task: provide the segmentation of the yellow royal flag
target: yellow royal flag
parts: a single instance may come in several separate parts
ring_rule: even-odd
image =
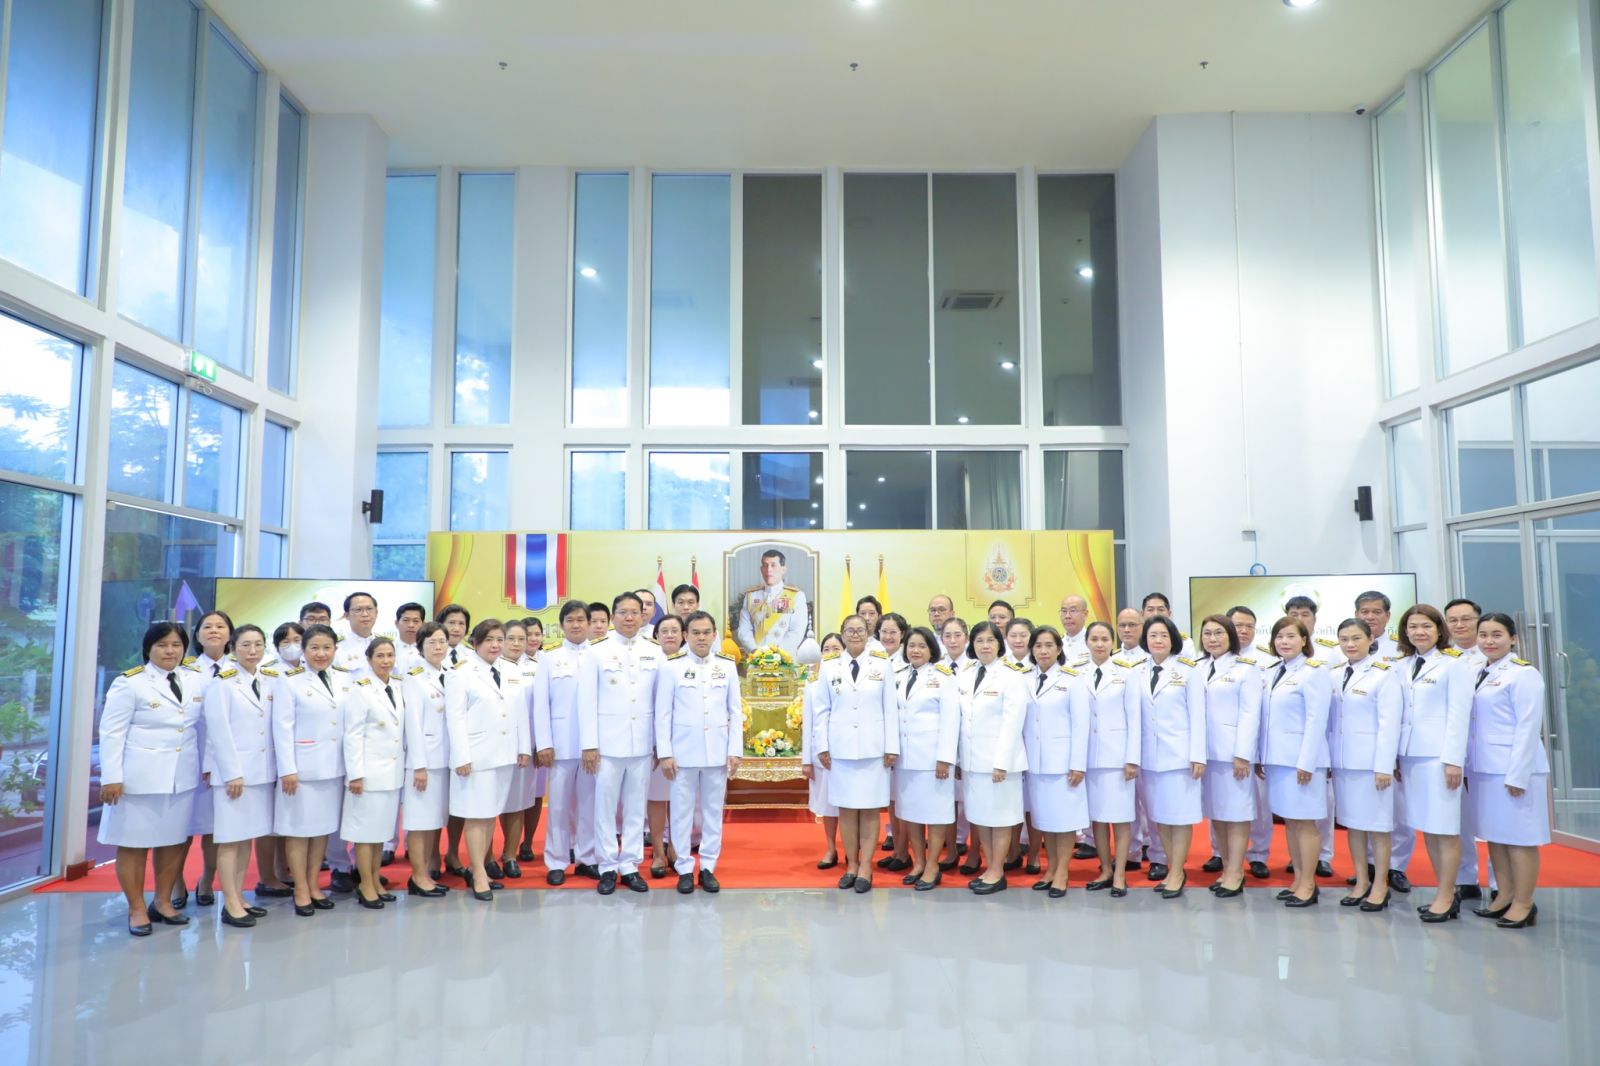
[[[843,620],[854,613],[854,603],[851,586],[851,567],[850,556],[846,554],[844,562],[844,573],[841,591],[838,618],[838,624],[842,624]]]
[[[892,609],[890,605],[885,567],[884,556],[880,554],[878,558],[878,579],[876,597],[880,601],[881,612],[885,614],[890,613]]]

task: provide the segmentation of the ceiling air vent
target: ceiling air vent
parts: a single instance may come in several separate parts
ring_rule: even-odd
[[[939,309],[945,311],[987,311],[999,309],[1003,301],[1004,294],[996,291],[946,291],[941,295]]]

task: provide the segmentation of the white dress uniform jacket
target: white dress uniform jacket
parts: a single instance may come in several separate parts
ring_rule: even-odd
[[[1413,655],[1395,664],[1404,697],[1404,706],[1398,752],[1403,757],[1438,758],[1445,766],[1465,767],[1475,675],[1458,650],[1435,648],[1419,659]]]
[[[998,769],[1010,773],[1027,771],[1028,765],[1023,733],[1028,701],[1028,675],[997,660],[985,667],[981,664],[970,665],[957,679],[962,702],[962,725],[960,761],[964,773],[989,774]]]
[[[638,634],[629,639],[614,631],[591,643],[580,661],[577,704],[580,747],[584,750],[598,749],[602,757],[633,758],[652,754],[655,742],[654,714],[656,677],[664,658],[658,644]]]
[[[893,672],[887,653],[868,650],[855,660],[845,653],[826,659],[822,665],[820,678],[822,682],[815,730],[816,754],[828,752],[832,758],[854,760],[881,757],[886,754],[899,754],[898,700],[893,685]],[[851,669],[852,663],[857,667],[853,678]]]
[[[101,784],[120,784],[128,794],[175,794],[199,787],[201,762],[197,730],[203,714],[202,686],[195,670],[181,666],[174,671],[184,695],[181,701],[171,690],[167,673],[149,663],[116,677],[107,692],[100,725]]]
[[[346,776],[351,781],[362,780],[365,789],[375,791],[399,790],[405,783],[404,719],[400,695],[401,681],[392,675],[387,685],[372,675],[359,679],[343,700],[342,709],[345,724],[344,749]]]
[[[929,663],[918,669],[907,664],[898,689],[900,752],[895,768],[912,771],[934,771],[938,762],[954,766],[959,758],[961,707],[956,677],[949,667],[941,663]]]
[[[1333,697],[1331,725],[1331,766],[1336,769],[1392,774],[1396,766],[1403,707],[1401,686],[1391,665],[1370,654],[1360,662],[1335,668],[1331,674]]]
[[[410,770],[451,768],[448,731],[445,713],[445,682],[442,678],[445,671],[432,669],[425,664],[409,670],[402,684],[405,724],[406,766]]]
[[[1265,681],[1268,688],[1264,711],[1262,763],[1311,772],[1330,767],[1327,727],[1331,697],[1331,677],[1321,660],[1299,656],[1266,670]]]
[[[553,749],[555,760],[575,760],[581,757],[583,748],[580,742],[578,704],[579,666],[588,646],[563,640],[561,644],[544,652],[540,660],[543,668],[537,674],[535,685],[534,718],[534,737],[538,750]]]
[[[242,669],[225,670],[207,689],[204,700],[204,715],[206,723],[206,748],[204,768],[214,786],[241,779],[245,786],[275,784],[277,778],[272,712],[278,680],[277,672],[259,667],[254,677]]]
[[[498,665],[486,663],[474,652],[451,671],[445,689],[447,727],[451,758],[457,767],[471,763],[474,772],[515,764],[519,755],[532,753],[526,714],[519,713],[523,707],[522,677],[513,670],[500,670]],[[499,670],[500,684],[495,683],[491,670]]]
[[[1190,769],[1190,763],[1205,763],[1207,746],[1205,675],[1192,660],[1170,654],[1161,665],[1150,658],[1140,665],[1131,682],[1136,685],[1141,702],[1140,715],[1142,728],[1141,753],[1143,768],[1155,772]],[[1151,676],[1156,678],[1152,692]]]
[[[1090,735],[1087,755],[1089,769],[1122,769],[1128,764],[1139,765],[1141,758],[1142,727],[1140,721],[1140,702],[1131,671],[1113,657],[1100,667],[1089,664],[1083,673],[1089,698],[1090,716]]]
[[[274,700],[273,714],[275,753],[279,778],[296,775],[307,780],[330,780],[344,776],[343,751],[343,722],[340,705],[351,686],[348,674],[331,668],[327,670],[328,685],[324,685],[315,672],[306,667],[298,667],[284,674]]]
[[[1507,786],[1527,789],[1534,774],[1549,774],[1549,764],[1541,736],[1544,693],[1544,683],[1540,674],[1526,661],[1507,655],[1497,662],[1480,667],[1481,683],[1477,683],[1472,713],[1468,769],[1477,774],[1503,775]]]
[[[1024,728],[1024,741],[1028,771],[1032,774],[1057,775],[1087,770],[1091,712],[1087,679],[1073,668],[1054,665],[1042,673],[1036,669],[1026,680],[1030,693]]]
[[[735,635],[738,645],[747,652],[759,646],[775,646],[791,653],[798,649],[806,634],[809,621],[809,613],[804,592],[796,587],[779,584],[750,589],[743,595]]]
[[[684,650],[672,656],[659,671],[656,679],[654,716],[655,748],[658,759],[672,758],[682,768],[726,767],[728,758],[741,756],[743,748],[743,716],[736,662],[715,652],[703,660]]]
[[[1259,750],[1263,689],[1261,677],[1254,658],[1225,653],[1216,659],[1202,661],[1198,668],[1205,684],[1206,761],[1229,762],[1236,758],[1256,762]]]
[[[378,634],[375,632],[364,639],[352,633],[344,633],[336,648],[333,666],[349,675],[349,680],[353,683],[362,677],[371,676],[370,666],[366,656],[367,647]]]

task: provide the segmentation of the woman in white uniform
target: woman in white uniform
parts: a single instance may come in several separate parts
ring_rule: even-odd
[[[1155,822],[1168,863],[1167,877],[1153,888],[1165,899],[1181,898],[1186,884],[1184,863],[1188,854],[1194,824],[1202,819],[1202,798],[1207,746],[1205,676],[1193,661],[1175,654],[1184,642],[1181,632],[1171,619],[1159,614],[1145,619],[1139,644],[1148,657],[1134,674],[1140,700],[1142,774],[1146,785],[1151,819]]]
[[[969,641],[968,627],[965,621],[958,617],[950,617],[942,626],[939,634],[944,653],[942,660],[958,675],[967,664],[972,661],[968,653]]]
[[[1241,897],[1251,821],[1255,818],[1256,790],[1252,769],[1259,746],[1262,694],[1262,680],[1254,658],[1241,653],[1241,641],[1232,620],[1222,615],[1210,615],[1203,620],[1200,633],[1201,645],[1206,657],[1200,664],[1205,686],[1206,744],[1206,768],[1203,783],[1203,813],[1211,821],[1213,837],[1223,861],[1223,870],[1210,889],[1219,898]]]
[[[471,867],[469,872],[474,899],[492,901],[492,890],[503,886],[488,877],[485,867],[496,817],[505,810],[513,768],[529,766],[531,751],[528,717],[524,711],[520,676],[500,669],[498,662],[503,645],[503,627],[497,619],[484,619],[473,629],[470,639],[472,650],[451,672],[446,687],[446,714],[451,761],[457,764],[449,798],[450,815],[465,819],[464,834]]]
[[[269,831],[255,839],[255,859],[259,878],[254,891],[257,898],[292,898],[291,874],[288,866],[283,840],[269,826]],[[272,635],[272,654],[261,663],[261,668],[271,671],[275,681],[287,671],[301,665],[303,653],[304,627],[295,621],[278,625]]]
[[[1330,675],[1321,661],[1306,656],[1312,640],[1303,621],[1283,616],[1272,627],[1271,644],[1280,661],[1267,671],[1261,768],[1266,777],[1271,812],[1285,820],[1287,838],[1295,872],[1293,885],[1277,894],[1287,907],[1306,907],[1318,903],[1320,896],[1314,875],[1320,843],[1317,820],[1327,816],[1328,806],[1325,778],[1330,763],[1327,732],[1331,695]]]
[[[940,640],[944,650],[942,660],[958,677],[972,661],[968,653],[968,626],[964,619],[952,616],[943,623],[939,631]],[[967,854],[970,824],[966,818],[959,780],[959,766],[957,772],[955,836],[946,844],[949,850],[948,857],[940,861],[941,869],[948,870],[956,865],[961,855]],[[977,852],[972,852],[970,864],[962,866],[960,872],[970,877],[978,872],[980,868]]]
[[[354,845],[359,880],[356,899],[363,908],[378,909],[397,898],[384,890],[378,876],[383,845],[393,834],[399,813],[401,791],[405,784],[404,717],[399,680],[393,673],[397,652],[390,637],[373,637],[366,649],[367,674],[358,679],[344,699],[341,710],[344,721],[344,754],[348,794],[345,800],[340,830],[341,837]]]
[[[1082,667],[1089,693],[1090,721],[1087,781],[1089,814],[1100,865],[1096,878],[1085,886],[1088,891],[1110,890],[1112,897],[1126,897],[1126,872],[1136,801],[1135,783],[1139,773],[1142,732],[1139,720],[1140,704],[1137,688],[1129,682],[1133,667],[1112,654],[1119,642],[1111,624],[1098,620],[1087,625],[1084,635],[1091,659]]]
[[[1517,634],[1516,622],[1504,613],[1488,613],[1479,620],[1478,647],[1487,660],[1476,676],[1471,722],[1467,770],[1478,835],[1487,841],[1502,907],[1483,906],[1474,913],[1497,920],[1499,928],[1522,928],[1536,925],[1537,911],[1533,898],[1540,867],[1540,846],[1550,843],[1549,805],[1549,765],[1541,733],[1544,693],[1544,679],[1530,663],[1513,655]]]
[[[214,805],[213,834],[217,846],[219,875],[222,884],[224,925],[248,928],[268,912],[264,909],[242,901],[243,881],[252,841],[271,832],[277,778],[272,729],[272,712],[278,672],[260,666],[266,650],[265,634],[259,627],[247,624],[236,629],[233,636],[235,665],[221,672],[205,692],[206,752],[204,765],[210,779],[210,795],[199,800]]]
[[[537,796],[538,768],[530,764],[513,768],[506,808],[499,818],[502,835],[502,847],[498,864],[485,864],[491,879],[508,878],[521,878],[522,872],[516,856],[516,847],[522,836],[524,812],[532,807]],[[522,678],[519,693],[521,703],[519,712],[527,718],[531,737],[533,703],[537,666],[527,653],[530,646],[528,629],[521,620],[504,622],[504,641],[499,665],[503,673],[513,673]]]
[[[402,826],[406,833],[406,855],[412,871],[407,887],[408,895],[435,898],[446,894],[447,889],[433,880],[438,861],[440,831],[444,828],[448,812],[449,766],[448,732],[445,717],[446,658],[449,650],[448,638],[441,624],[429,621],[418,630],[417,646],[424,663],[411,669],[401,684],[405,718],[406,765],[411,777],[402,805]]]
[[[955,817],[953,768],[958,758],[961,712],[956,680],[950,668],[939,661],[941,652],[938,640],[927,627],[912,628],[903,645],[907,664],[897,692],[902,751],[894,773],[895,801],[900,818],[895,842],[909,848],[911,867],[901,881],[923,892],[938,886],[942,876],[937,861]]]
[[[1038,875],[1041,871],[1039,858],[1043,845],[1042,834],[1035,830],[1031,818],[1031,799],[1024,777],[1023,786],[1024,817],[1022,830],[1012,842],[1012,853],[1007,856],[1003,869],[1008,872],[1020,868],[1030,875]],[[1035,628],[1030,619],[1014,616],[1007,619],[1002,629],[1006,645],[1002,661],[1004,665],[1017,667],[1030,676],[1034,666],[1029,650]]]
[[[1034,631],[1027,651],[1035,667],[1028,676],[1029,698],[1024,727],[1024,741],[1028,770],[1024,780],[1032,826],[1048,856],[1048,866],[1032,889],[1047,892],[1051,899],[1065,896],[1069,880],[1069,864],[1077,832],[1089,824],[1086,777],[1090,723],[1089,690],[1084,676],[1065,664],[1061,635],[1051,626],[1041,626]]]
[[[1330,755],[1333,770],[1337,819],[1346,829],[1347,843],[1356,874],[1356,885],[1339,903],[1373,913],[1386,909],[1389,897],[1389,871],[1394,823],[1394,776],[1403,710],[1401,684],[1390,664],[1381,659],[1366,621],[1353,617],[1342,622],[1336,632],[1346,663],[1334,671],[1330,725]],[[1367,862],[1369,838],[1374,871],[1369,880]]]
[[[317,624],[306,627],[304,665],[285,672],[274,699],[273,731],[280,792],[274,803],[274,831],[283,838],[294,883],[295,913],[310,918],[318,910],[333,909],[317,881],[327,836],[339,829],[344,784],[343,729],[340,706],[350,687],[349,674],[332,669],[338,639],[330,626]]]
[[[893,674],[893,683],[897,693],[903,690],[909,668],[905,655],[904,642],[911,628],[905,616],[894,612],[886,612],[878,619],[876,630],[878,643],[888,656]],[[891,790],[887,834],[884,841],[884,849],[893,853],[877,861],[877,868],[893,873],[909,870],[913,864],[901,827],[895,799],[897,785],[893,779],[900,772],[898,767],[891,772]]]
[[[194,639],[200,654],[185,659],[184,665],[191,667],[198,674],[197,689],[202,698],[206,689],[225,670],[231,667],[230,656],[233,649],[233,624],[227,613],[212,611],[201,616],[194,633]],[[215,901],[213,888],[217,867],[217,851],[213,833],[213,809],[208,792],[199,792],[193,809],[181,870],[186,863],[195,836],[201,837],[202,870],[194,890],[197,906],[212,906]],[[197,727],[197,742],[203,759],[206,741],[206,724],[203,716]],[[181,880],[173,900],[174,906],[180,908],[187,904],[188,892]],[[210,786],[206,767],[202,763],[202,785]]]
[[[665,878],[669,866],[675,866],[676,856],[668,839],[671,785],[662,772],[659,760],[654,760],[647,798],[647,811],[651,856],[650,876],[655,879]],[[655,625],[653,637],[661,647],[663,662],[682,650],[684,642],[683,620],[675,615],[667,614]],[[809,767],[802,765],[802,772],[806,773]],[[809,727],[803,728],[803,738]]]
[[[101,808],[98,842],[116,847],[116,873],[129,907],[128,932],[135,936],[150,936],[154,922],[182,926],[190,920],[171,907],[172,890],[178,882],[201,772],[197,730],[203,709],[198,673],[181,665],[188,639],[181,624],[158,621],[147,628],[142,641],[143,664],[114,678],[106,696],[100,724]],[[148,907],[144,894],[146,861],[154,848],[155,895]]]
[[[967,817],[980,838],[988,862],[981,875],[969,882],[969,887],[979,895],[1006,890],[1004,863],[1024,816],[1023,773],[1028,768],[1023,738],[1028,699],[1026,674],[1019,668],[1003,664],[1001,631],[991,622],[981,622],[971,629],[970,651],[976,662],[957,677],[962,709],[960,756],[962,790]]]
[[[1402,659],[1393,665],[1402,685],[1403,713],[1398,749],[1400,773],[1406,784],[1405,820],[1411,830],[1421,832],[1433,870],[1453,872],[1440,877],[1432,902],[1417,909],[1424,922],[1439,923],[1459,918],[1459,894],[1451,887],[1463,853],[1460,835],[1463,795],[1463,782],[1475,672],[1464,665],[1460,651],[1443,645],[1447,626],[1441,613],[1429,604],[1417,604],[1400,617],[1397,633]]]
[[[821,674],[820,663],[815,669],[818,676],[807,684],[803,692],[801,766],[802,775],[808,782],[808,808],[820,821],[824,830],[826,851],[823,859],[816,863],[818,870],[828,870],[838,865],[839,810],[829,797],[828,770],[815,760],[814,726],[820,697]],[[825,659],[843,654],[845,649],[842,635],[830,632],[821,640],[820,653]]]
[[[534,783],[534,798],[531,806],[523,812],[521,840],[516,857],[519,862],[533,863],[536,857],[531,846],[542,814],[543,801],[548,785],[549,770],[535,760],[531,767]],[[544,643],[544,631],[542,622],[536,617],[530,616],[522,620],[527,629],[527,645],[526,658],[532,661],[537,672]],[[530,696],[530,708],[534,701]]]

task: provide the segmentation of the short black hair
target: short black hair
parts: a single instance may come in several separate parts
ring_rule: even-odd
[[[641,612],[643,611],[643,600],[634,592],[630,591],[626,591],[616,595],[613,599],[608,615],[615,614],[618,607],[623,601],[631,600],[637,605]]]
[[[661,626],[669,622],[677,625],[681,633],[686,633],[686,626],[684,620],[677,615],[669,613],[663,616],[661,620],[655,623],[656,631],[658,639]]]
[[[987,634],[993,637],[1001,650],[999,654],[1003,655],[1005,647],[1003,635],[993,623],[985,619],[972,627],[968,635],[967,655],[971,658],[976,659],[975,642],[980,635]]]
[[[1381,602],[1384,610],[1388,612],[1392,610],[1392,603],[1389,596],[1379,590],[1368,590],[1361,593],[1355,598],[1354,605],[1358,610],[1362,603],[1373,601]]]
[[[683,620],[684,632],[686,637],[689,626],[698,620],[702,620],[709,621],[712,625],[714,633],[718,629],[715,617],[710,612],[699,610],[692,612]]]
[[[309,645],[310,641],[319,636],[326,636],[337,646],[340,638],[330,625],[318,623],[305,627],[304,644]]]
[[[442,624],[436,621],[424,622],[416,634],[417,646],[419,650],[422,644],[435,633],[443,633],[444,631]]]
[[[1181,650],[1183,645],[1183,638],[1177,623],[1169,617],[1162,615],[1156,615],[1145,619],[1141,631],[1139,645],[1141,649],[1150,654],[1148,639],[1151,629],[1157,627],[1164,627],[1169,635],[1171,647],[1171,654],[1177,655]]]
[[[1517,638],[1517,625],[1514,619],[1508,614],[1500,612],[1490,612],[1481,616],[1479,620],[1480,627],[1485,623],[1494,623],[1503,626],[1510,637]]]
[[[1288,599],[1284,605],[1285,612],[1294,609],[1305,609],[1310,611],[1315,615],[1318,611],[1318,604],[1308,596],[1298,595]]]
[[[185,652],[189,647],[189,636],[181,622],[167,620],[151,623],[146,630],[142,640],[142,660],[148,663],[153,646],[170,635],[176,634],[183,644]]]
[[[491,633],[497,630],[504,632],[503,624],[497,619],[491,618],[484,618],[474,627],[469,638],[470,645],[475,649],[481,645]]]
[[[860,597],[856,600],[855,609],[858,613],[862,604],[866,603],[870,603],[881,617],[883,613],[883,609],[881,604],[875,596],[869,594]]]
[[[452,603],[438,611],[437,620],[442,624],[455,614],[460,614],[470,629],[472,622],[470,613],[463,605]]]
[[[265,634],[261,627],[252,623],[247,623],[240,626],[233,631],[233,641],[236,645],[240,637],[248,633],[254,633],[262,637],[264,642],[266,638]]]
[[[1231,620],[1231,616],[1235,614],[1242,614],[1253,620],[1257,618],[1256,614],[1250,607],[1240,604],[1229,609],[1226,614]]]
[[[306,628],[297,622],[285,622],[276,627],[272,636],[272,642],[274,649],[279,645],[292,633],[300,637],[303,641]]]
[[[769,558],[776,558],[782,565],[786,566],[787,562],[785,554],[776,548],[772,548],[765,551],[761,554],[760,559],[764,561]]]
[[[221,618],[228,627],[229,636],[224,646],[224,654],[231,653],[234,645],[234,624],[228,614],[220,610],[213,609],[202,614],[196,625],[194,632],[195,645],[199,647],[199,639],[198,635],[201,628],[209,618],[216,617]]]
[[[1048,665],[1040,663],[1034,652],[1034,645],[1038,637],[1045,635],[1051,636],[1057,644],[1057,652],[1056,663],[1063,666],[1066,661],[1063,639],[1060,633],[1052,626],[1046,625],[1031,630],[1028,647],[1029,657],[1034,659],[1035,663],[1047,669]]]
[[[1241,643],[1237,629],[1231,619],[1225,615],[1214,614],[1206,616],[1202,621],[1201,628],[1202,632],[1206,624],[1215,623],[1226,632],[1229,644],[1228,652],[1237,655],[1241,649]]]
[[[1463,597],[1459,597],[1449,601],[1444,607],[1444,611],[1447,612],[1455,607],[1464,605],[1472,608],[1477,615],[1481,618],[1483,614],[1482,608],[1476,601]]]
[[[372,594],[363,590],[357,590],[349,594],[344,598],[342,606],[345,613],[349,612],[352,602],[359,597],[366,597],[372,601],[374,608],[377,606],[377,598]]]
[[[1343,631],[1343,629],[1353,626],[1357,627],[1360,631],[1370,639],[1373,635],[1370,626],[1363,620],[1357,617],[1351,617],[1343,620],[1335,630],[1335,635]]]
[[[1141,610],[1149,606],[1152,600],[1159,600],[1169,613],[1171,610],[1171,602],[1169,597],[1164,593],[1158,591],[1146,594],[1141,602]]]
[[[320,601],[312,601],[303,605],[300,609],[297,617],[299,622],[303,624],[306,616],[309,613],[319,612],[327,615],[331,618],[332,613],[329,605]]]
[[[894,622],[900,633],[902,643],[911,630],[909,622],[903,615],[893,612],[887,612],[880,617],[878,626],[880,638],[883,624],[887,622]]]
[[[395,646],[394,640],[389,637],[380,635],[370,639],[365,650],[365,656],[370,663],[376,649],[387,644],[393,650]]]
[[[1010,602],[998,599],[989,604],[985,613],[991,612],[996,606],[1005,608],[1008,613],[1014,616],[1016,611]]]
[[[942,658],[943,652],[941,643],[929,627],[925,626],[915,626],[907,633],[904,640],[907,644],[912,636],[920,636],[929,648],[930,662],[937,662]]]
[[[409,611],[415,611],[419,613],[424,622],[427,618],[427,614],[424,606],[415,602],[408,602],[401,605],[396,612],[395,617],[396,623]]]
[[[680,583],[673,588],[671,595],[671,600],[676,601],[679,596],[687,593],[693,596],[698,604],[700,597],[699,589],[695,586],[688,583]]]
[[[602,601],[595,601],[588,604],[587,608],[591,621],[596,613],[600,613],[605,615],[609,619],[612,613],[610,607]]]
[[[582,601],[575,599],[570,599],[562,603],[558,613],[558,621],[563,624],[568,617],[574,614],[582,614],[587,622],[588,612],[588,606]]]

